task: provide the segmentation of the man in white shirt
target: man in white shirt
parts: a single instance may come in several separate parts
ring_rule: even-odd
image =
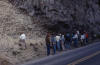
[[[26,39],[26,35],[24,33],[20,35],[20,40],[25,40]]]
[[[80,40],[81,38],[81,46],[85,45],[85,38],[86,40],[85,34],[82,34]]]
[[[56,38],[57,46],[57,48],[60,52],[61,48],[60,39],[60,35],[57,35]]]
[[[60,36],[57,35],[56,37],[56,41],[59,42],[60,40]]]
[[[80,33],[78,29],[77,32],[78,36]]]
[[[74,34],[73,38],[74,42],[74,46],[77,47],[78,47],[78,34],[76,34],[78,33]]]
[[[25,49],[26,49],[26,44],[25,39],[26,41],[26,35],[23,33],[22,33],[19,38],[20,38],[20,41],[23,47],[23,44]]]
[[[73,39],[78,39],[78,34],[75,34],[73,37]]]
[[[85,35],[83,35],[85,34],[81,35],[81,40],[84,40],[85,39]]]

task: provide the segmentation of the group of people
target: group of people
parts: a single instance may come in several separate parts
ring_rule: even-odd
[[[70,34],[72,33],[68,33],[62,34],[61,33],[59,34],[55,33],[57,34],[48,32],[45,39],[46,43],[47,51],[47,55],[50,55],[51,47],[53,49],[53,53],[56,54],[56,51],[60,51],[64,50],[69,49],[72,47],[70,46],[76,47],[83,46],[87,44],[88,42],[88,38],[89,36],[87,32],[81,32],[80,34],[80,31],[75,31],[77,32]]]
[[[67,49],[71,49],[71,47],[76,47],[77,49],[77,47],[86,45],[88,42],[88,40],[89,36],[87,32],[83,32],[77,31],[73,33],[63,33],[65,34],[57,33],[52,33],[48,32],[45,39],[46,43],[47,51],[47,55],[50,55],[51,49],[53,49],[53,54],[56,54],[57,51],[62,51]],[[20,42],[23,49],[26,49],[27,48],[25,40],[26,38],[26,36],[23,32],[20,36]]]

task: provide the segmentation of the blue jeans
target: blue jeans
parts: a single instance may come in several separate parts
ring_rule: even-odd
[[[60,41],[57,41],[57,49],[60,51],[61,50]]]
[[[50,55],[50,44],[45,45],[47,46],[47,56]]]
[[[70,42],[68,41],[65,42],[65,46],[66,50],[68,48],[70,48]]]
[[[55,55],[56,53],[56,44],[53,44],[53,51]]]
[[[86,38],[86,43],[88,43],[88,38]]]
[[[76,38],[74,41],[74,46],[77,47],[78,47],[78,40]]]

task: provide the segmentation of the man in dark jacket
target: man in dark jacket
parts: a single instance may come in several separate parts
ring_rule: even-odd
[[[70,33],[67,33],[65,36],[65,46],[66,50],[68,47],[70,50],[71,38]]]
[[[48,32],[45,39],[47,48],[47,56],[50,55],[50,42],[51,44],[50,40],[51,36],[49,32]]]

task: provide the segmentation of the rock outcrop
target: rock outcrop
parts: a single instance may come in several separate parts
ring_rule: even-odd
[[[100,23],[100,17],[99,19],[100,15],[100,1],[98,0],[10,0],[10,2],[20,9],[24,10],[25,11],[31,16],[35,16],[39,17],[41,16],[45,18],[47,22],[47,23],[42,20],[43,18],[39,20],[43,21],[41,22],[45,24],[43,25],[50,30],[54,30],[53,29],[57,31],[66,31],[67,28],[67,31],[70,31],[74,29],[80,29],[88,31],[93,31],[95,32],[96,30],[96,33],[99,32],[100,26],[99,27]]]

